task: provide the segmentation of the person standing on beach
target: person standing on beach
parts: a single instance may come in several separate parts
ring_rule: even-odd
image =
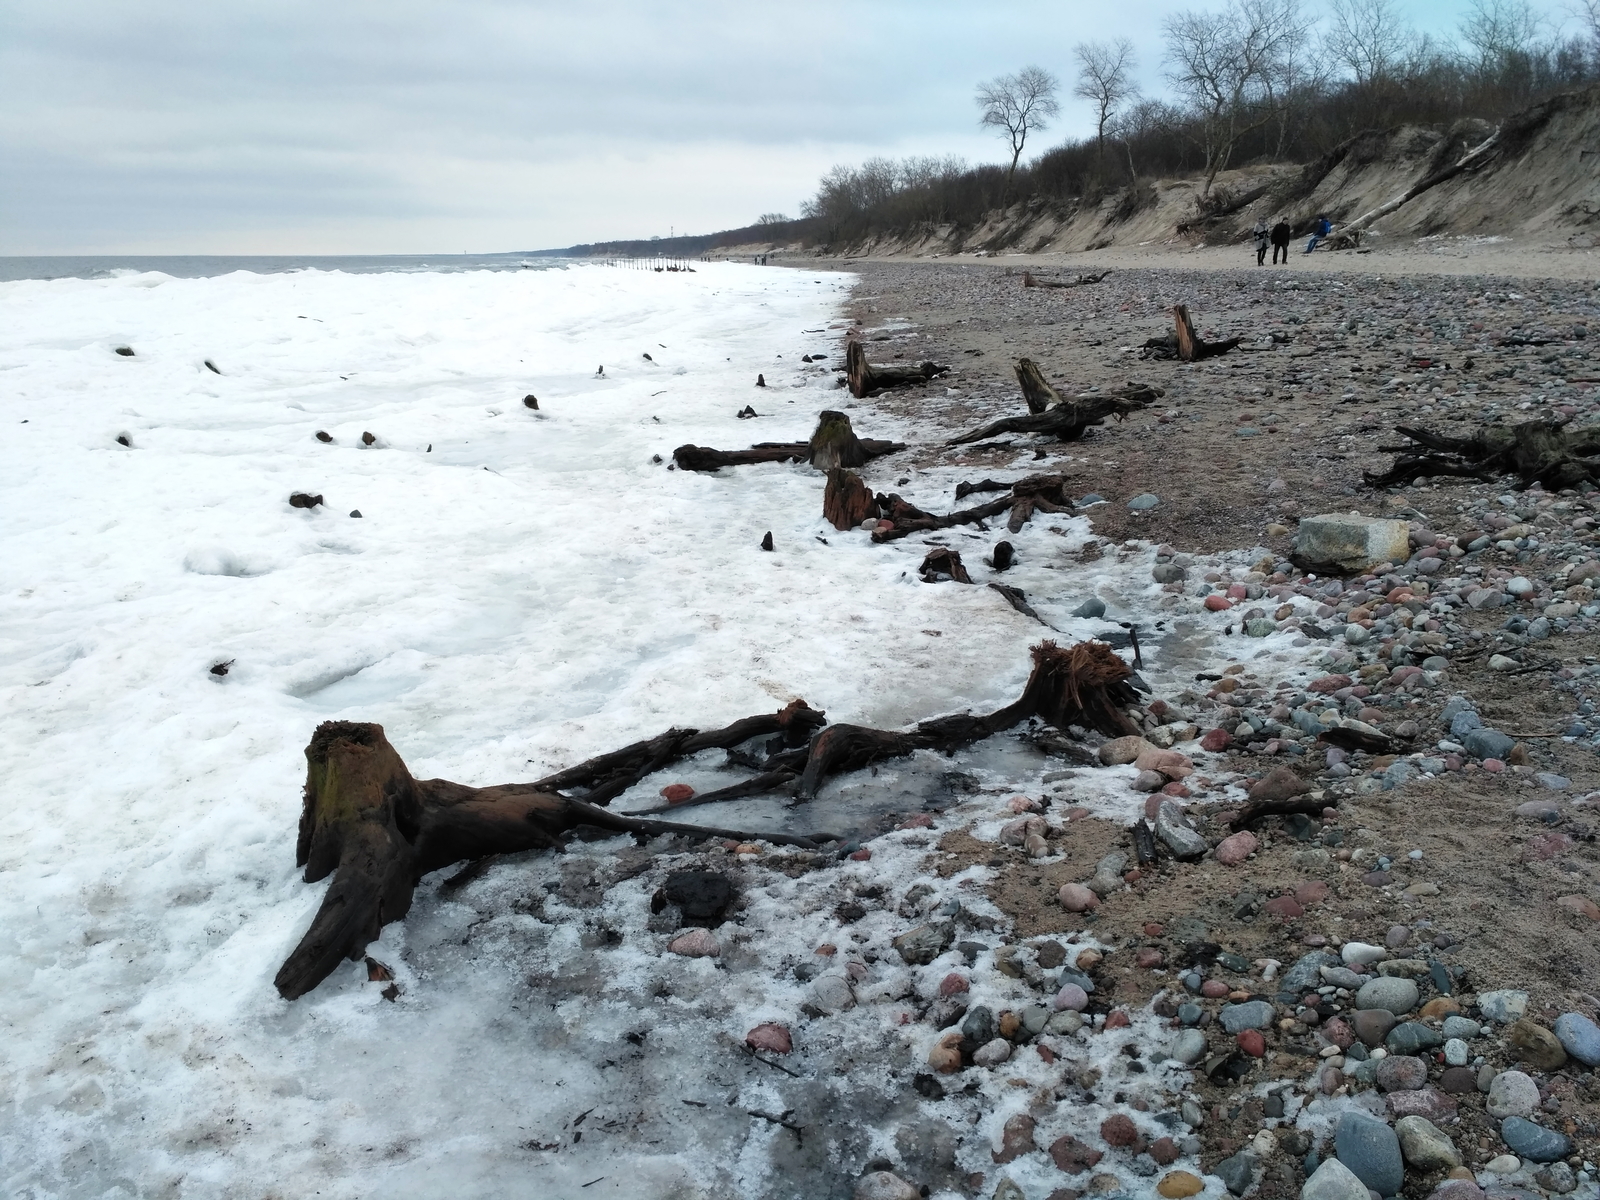
[[[1254,226],[1253,233],[1258,266],[1264,265],[1269,242],[1269,233],[1265,218],[1261,216]]]
[[[1271,229],[1271,241],[1273,248],[1272,264],[1277,266],[1281,252],[1283,265],[1287,265],[1289,248],[1292,235],[1291,227],[1281,217]]]
[[[1309,254],[1314,251],[1319,242],[1331,233],[1332,225],[1325,215],[1319,215],[1314,225],[1312,235],[1309,239],[1304,253]]]

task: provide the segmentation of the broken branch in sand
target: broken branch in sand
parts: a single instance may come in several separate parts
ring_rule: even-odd
[[[847,382],[852,396],[859,399],[890,388],[928,382],[948,372],[950,368],[930,361],[912,365],[872,364],[867,361],[865,350],[859,341],[853,340],[848,345],[846,355]]]
[[[1063,649],[1048,641],[1033,648],[1033,671],[1019,700],[989,715],[958,714],[926,721],[903,733],[845,724],[821,729],[826,717],[798,700],[776,713],[749,717],[714,732],[676,729],[529,783],[473,788],[446,780],[416,780],[377,724],[333,721],[320,724],[305,751],[308,768],[295,855],[308,883],[334,876],[311,926],[277,973],[275,987],[288,1000],[314,989],[345,959],[358,960],[386,923],[405,918],[421,876],[459,861],[555,847],[581,826],[648,837],[668,833],[753,840],[811,848],[835,835],[806,837],[727,830],[612,813],[599,805],[651,772],[704,748],[732,749],[753,738],[781,734],[756,777],[698,798],[701,803],[754,795],[793,783],[798,799],[810,799],[827,776],[925,748],[950,752],[1034,716],[1063,730],[1074,724],[1115,736],[1139,731],[1125,709],[1138,703],[1129,667],[1103,643],[1087,642]],[[556,790],[573,785],[589,789],[580,799]],[[454,878],[463,883],[471,878],[470,869]]]
[[[978,522],[1008,511],[1012,514],[1007,526],[1015,533],[1035,510],[1050,512],[1070,512],[1073,504],[1065,494],[1066,476],[1058,474],[1040,474],[1026,477],[1006,486],[1008,494],[986,503],[940,516],[926,513],[901,499],[898,495],[878,496],[876,502],[879,511],[893,523],[892,527],[881,527],[871,535],[874,541],[881,543],[897,540],[910,534]]]

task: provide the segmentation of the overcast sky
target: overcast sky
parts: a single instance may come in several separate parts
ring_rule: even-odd
[[[952,0],[683,3],[349,0],[0,0],[0,254],[488,252],[736,227],[774,210],[794,214],[828,166],[881,154],[956,154],[974,160],[999,158],[998,142],[977,130],[972,93],[978,81],[1035,62],[1070,80],[1073,43],[1126,34],[1138,45],[1145,89],[1159,92],[1160,21],[1186,0],[959,2]],[[1452,27],[1467,0],[1411,0],[1417,24],[1435,30]],[[1087,105],[1071,100],[1039,148],[1089,130]]]

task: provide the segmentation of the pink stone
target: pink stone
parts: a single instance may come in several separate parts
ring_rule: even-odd
[[[1153,821],[1158,814],[1160,806],[1164,798],[1164,792],[1157,792],[1147,796],[1144,806],[1144,815],[1146,819]]]
[[[1325,881],[1314,880],[1299,884],[1294,891],[1294,898],[1301,906],[1308,906],[1325,900],[1330,895],[1330,887]]]
[[[786,1026],[776,1023],[763,1023],[753,1028],[747,1033],[745,1041],[752,1049],[787,1055],[792,1049],[792,1040],[790,1031]]]
[[[1564,854],[1573,844],[1570,835],[1558,832],[1535,835],[1524,846],[1521,857],[1524,862],[1549,860]]]
[[[1060,888],[1058,898],[1063,907],[1072,912],[1081,912],[1095,909],[1099,904],[1099,897],[1085,885],[1076,883],[1067,883]]]
[[[720,946],[709,930],[701,928],[695,928],[682,933],[671,941],[668,946],[669,952],[691,958],[710,957],[720,956]]]
[[[933,828],[933,819],[929,814],[919,813],[911,816],[897,825],[897,829],[904,830],[922,828]]]
[[[967,992],[969,988],[969,980],[958,972],[952,972],[942,980],[939,989],[939,996],[946,997]]]
[[[1491,758],[1482,760],[1482,769],[1491,773],[1499,773],[1505,771],[1505,763],[1498,759]]]
[[[1457,1101],[1449,1095],[1432,1088],[1424,1088],[1419,1090],[1399,1090],[1388,1093],[1387,1100],[1390,1110],[1395,1117],[1420,1116],[1431,1120],[1455,1114],[1458,1107]]]
[[[1241,831],[1223,839],[1216,847],[1216,857],[1218,862],[1226,866],[1233,866],[1242,863],[1259,848],[1259,842],[1255,835],[1248,831]]]
[[[1142,969],[1153,969],[1161,967],[1164,962],[1164,954],[1159,950],[1147,947],[1137,950],[1135,957],[1135,965]]]
[[[1224,981],[1212,979],[1203,981],[1201,988],[1201,996],[1212,999],[1218,999],[1228,996],[1230,988]]]
[[[1213,593],[1207,596],[1204,602],[1204,607],[1208,610],[1216,612],[1225,611],[1232,607],[1231,602],[1222,595]]]
[[[1337,1016],[1328,1020],[1322,1027],[1323,1035],[1330,1043],[1346,1050],[1354,1043],[1355,1037],[1354,1032],[1344,1020]]]
[[[1268,901],[1263,905],[1263,910],[1269,914],[1287,919],[1297,919],[1304,915],[1304,908],[1291,896],[1280,896]]]
[[[1239,1048],[1247,1055],[1257,1058],[1263,1057],[1265,1053],[1265,1041],[1263,1036],[1258,1030],[1250,1029],[1242,1031],[1236,1035],[1236,1041]]]
[[[1152,747],[1139,755],[1133,764],[1137,770],[1158,772],[1169,780],[1182,780],[1194,771],[1193,763],[1185,756],[1175,751],[1158,749]]]
[[[1220,752],[1228,748],[1233,739],[1231,734],[1219,727],[1207,731],[1200,740],[1200,745],[1202,749],[1213,753]]]
[[[1190,790],[1185,784],[1176,781],[1165,784],[1157,795],[1170,797],[1189,798],[1192,794]]]
[[[663,787],[660,791],[660,795],[670,804],[680,804],[694,796],[694,789],[689,785],[681,783],[674,783]]]
[[[1107,1014],[1104,1023],[1104,1030],[1110,1030],[1131,1027],[1131,1019],[1128,1013],[1122,1008],[1116,1008]]]
[[[1054,1008],[1059,1011],[1082,1011],[1088,1002],[1088,995],[1079,985],[1069,983],[1062,986],[1053,1002]]]
[[[1227,590],[1227,594],[1230,599],[1239,600],[1246,599],[1248,595],[1247,585],[1238,583],[1234,583],[1229,586]]]
[[[1331,693],[1343,688],[1350,687],[1352,682],[1350,676],[1341,674],[1332,674],[1312,681],[1307,687],[1308,691],[1323,694]]]
[[[864,847],[852,853],[848,856],[851,861],[869,861],[872,857],[872,851]]]

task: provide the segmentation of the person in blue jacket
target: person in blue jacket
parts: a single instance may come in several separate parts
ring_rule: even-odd
[[[1313,225],[1312,234],[1303,253],[1309,254],[1314,250],[1320,241],[1331,233],[1332,225],[1325,215],[1319,215]]]

